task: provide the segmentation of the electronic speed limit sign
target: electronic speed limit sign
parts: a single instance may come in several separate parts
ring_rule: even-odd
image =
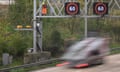
[[[104,15],[108,14],[108,3],[99,2],[95,2],[93,5],[93,10],[94,14],[100,15]]]
[[[66,15],[76,15],[80,14],[80,4],[77,2],[69,2],[65,3],[65,11]]]

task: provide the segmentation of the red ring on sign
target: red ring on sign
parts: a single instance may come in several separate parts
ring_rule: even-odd
[[[67,4],[66,9],[67,13],[71,15],[73,15],[77,14],[78,10],[78,5],[76,3],[72,2],[71,2]],[[69,7],[71,6],[75,6],[75,11],[73,12],[69,11]]]
[[[106,5],[100,2],[101,3],[97,3],[95,6],[95,11],[97,14],[101,14],[102,15],[106,13],[107,9]],[[103,12],[99,12],[98,10],[98,6],[100,6],[101,4],[104,8],[104,11]]]

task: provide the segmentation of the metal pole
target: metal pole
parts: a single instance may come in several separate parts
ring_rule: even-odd
[[[43,35],[42,31],[43,33],[42,28],[42,24],[43,24],[41,20],[40,25],[40,33],[41,31],[40,43],[41,53],[43,51],[42,46],[42,33]]]
[[[36,3],[37,5],[36,0],[34,0],[33,5],[33,9],[34,7],[33,12],[33,51],[35,54],[37,50],[36,49],[36,12],[37,8]]]
[[[87,38],[87,0],[85,0],[85,19],[84,17],[85,23],[85,38]]]

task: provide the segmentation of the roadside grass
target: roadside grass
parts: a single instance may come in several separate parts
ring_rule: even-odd
[[[20,68],[13,69],[8,72],[29,72],[35,70],[43,69],[48,67],[52,67],[61,62],[62,61],[52,61],[54,62],[50,62],[47,64],[38,65],[34,66],[36,65],[30,67]],[[9,65],[3,66],[1,63],[0,65],[0,69],[8,68],[18,66],[23,65],[23,61],[21,57],[20,59],[17,59],[13,60],[13,63]]]
[[[36,70],[43,69],[48,67],[52,67],[56,65],[58,63],[60,63],[60,61],[54,61],[48,64],[39,65],[30,67],[23,68],[15,69],[14,69],[9,72],[28,72]]]
[[[114,43],[110,43],[109,47],[110,45],[110,48],[118,48],[119,47],[120,49],[120,43],[116,42],[112,42]]]
[[[5,66],[2,64],[2,60],[1,59],[0,69],[5,68],[7,68],[16,66],[24,64],[23,63],[23,62],[22,58],[17,58],[19,59],[14,59],[12,64],[6,65]]]

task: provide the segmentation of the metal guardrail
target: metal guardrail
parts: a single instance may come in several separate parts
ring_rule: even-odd
[[[40,65],[47,64],[51,62],[59,60],[59,58],[55,58],[53,59],[47,60],[34,63],[26,64],[18,66],[7,68],[0,69],[0,72],[7,72],[13,69],[24,68],[34,66]]]
[[[120,53],[120,47],[116,48],[111,48],[110,50],[110,54],[115,54]]]
[[[55,58],[53,59],[47,60],[34,63],[28,64],[26,64],[18,66],[7,68],[0,69],[0,72],[7,72],[13,69],[16,69],[30,67],[40,65],[47,64],[51,62],[56,61],[58,60],[59,62],[59,58]],[[120,48],[110,48],[111,53],[109,54],[113,54],[120,53]]]

